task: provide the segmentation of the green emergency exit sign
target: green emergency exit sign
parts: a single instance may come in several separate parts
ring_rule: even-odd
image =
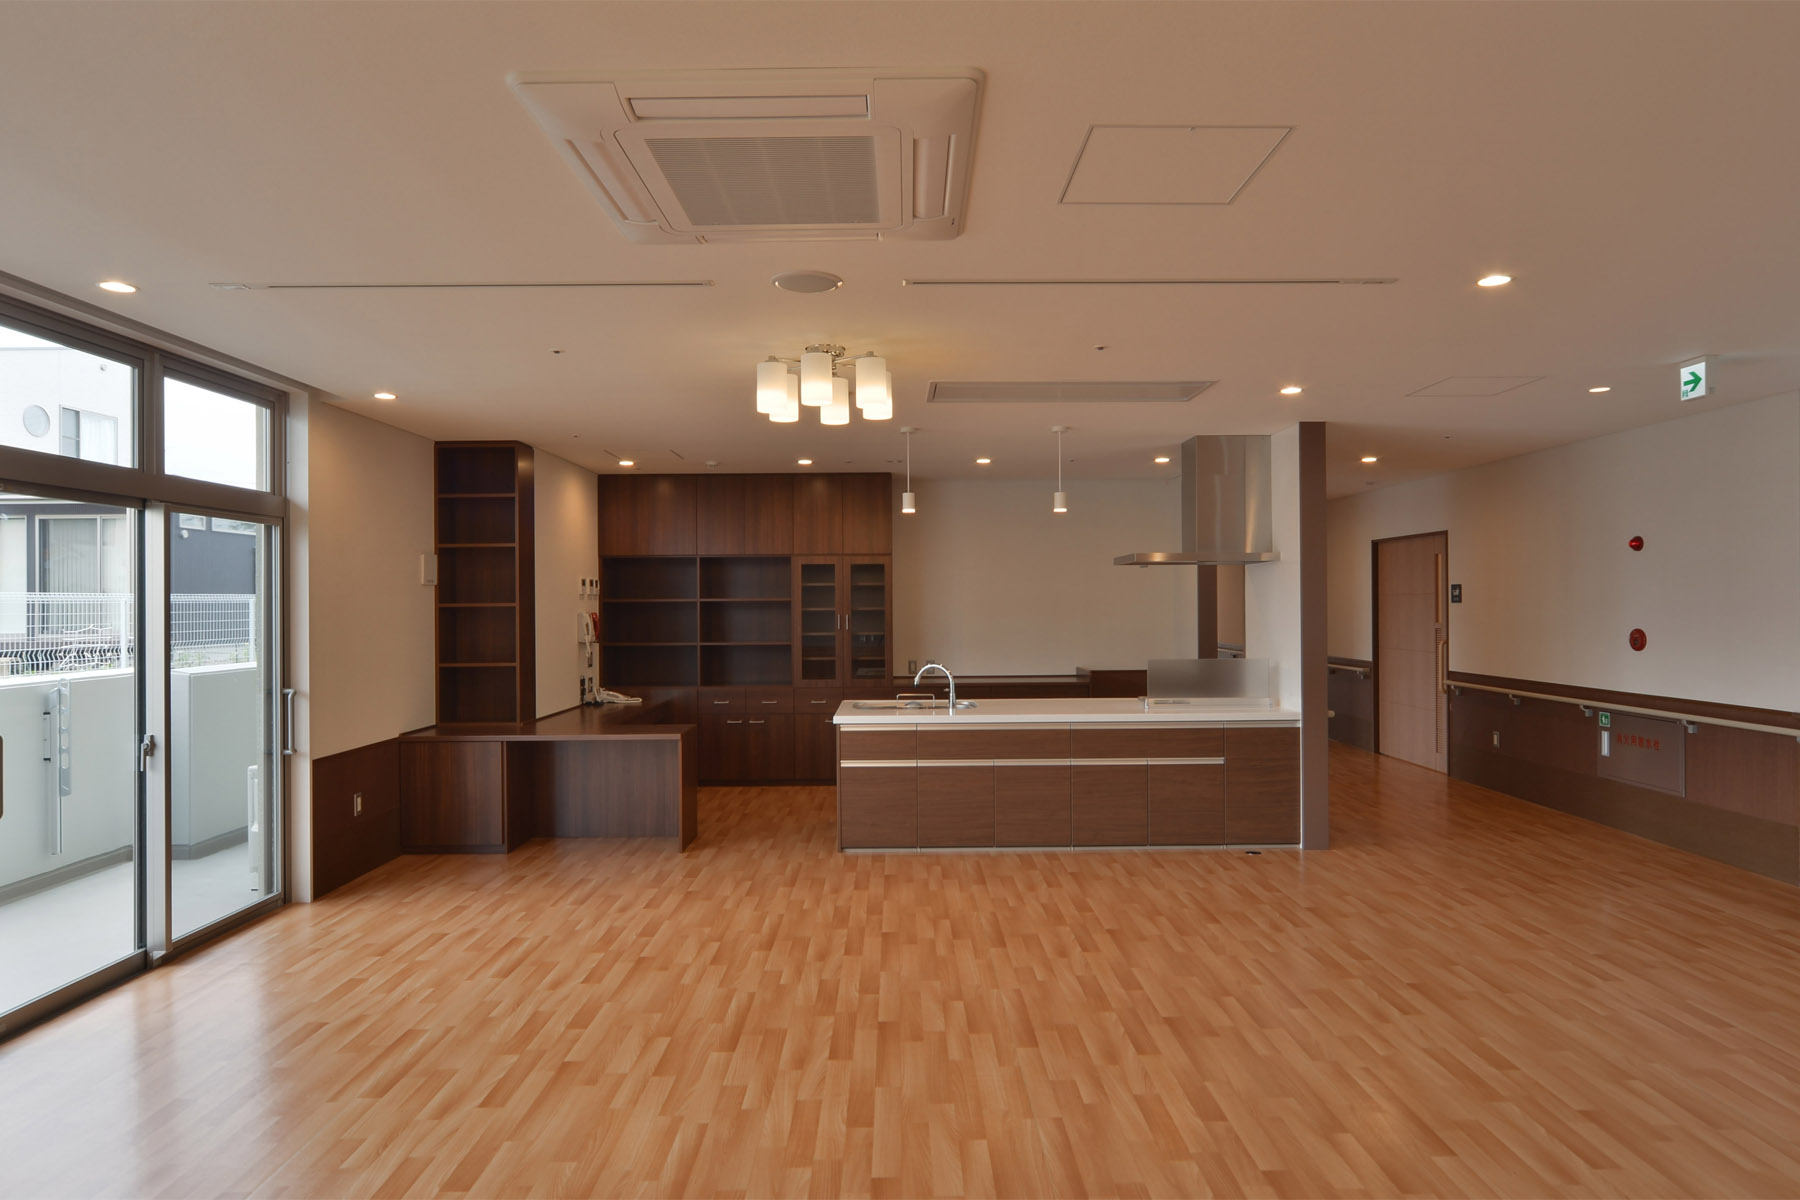
[[[1684,402],[1707,396],[1711,393],[1710,358],[1702,358],[1682,365],[1679,369],[1680,400]]]
[[[1611,728],[1611,714],[1603,711],[1598,713],[1598,723],[1600,728]]]

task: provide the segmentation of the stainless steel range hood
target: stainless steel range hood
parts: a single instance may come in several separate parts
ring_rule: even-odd
[[[1268,435],[1215,435],[1190,437],[1181,447],[1182,481],[1182,549],[1178,551],[1143,551],[1115,557],[1114,564],[1135,566],[1240,564],[1275,561],[1270,514],[1271,480],[1271,444]]]

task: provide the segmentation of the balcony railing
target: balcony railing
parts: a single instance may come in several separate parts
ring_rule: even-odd
[[[0,676],[57,674],[120,669],[135,664],[136,597],[121,593],[58,593],[0,592]],[[178,667],[254,662],[258,636],[258,598],[252,594],[177,594],[170,597],[170,665]]]

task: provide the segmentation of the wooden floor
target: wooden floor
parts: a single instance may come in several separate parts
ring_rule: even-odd
[[[713,790],[702,794],[701,839],[685,857],[658,843],[538,842],[508,857],[405,858],[315,905],[295,907],[0,1047],[0,1195],[375,1195],[1793,1195],[1800,1191],[1800,894],[1794,889],[1362,752],[1333,746],[1334,849],[1326,853],[1136,852],[841,855],[834,851],[830,789]]]

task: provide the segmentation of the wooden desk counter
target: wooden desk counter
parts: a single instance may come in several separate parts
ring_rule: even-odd
[[[401,734],[401,842],[407,852],[505,852],[533,837],[673,837],[684,850],[697,834],[698,729],[692,724],[661,724],[661,706],[576,707],[523,723],[435,725]]]

